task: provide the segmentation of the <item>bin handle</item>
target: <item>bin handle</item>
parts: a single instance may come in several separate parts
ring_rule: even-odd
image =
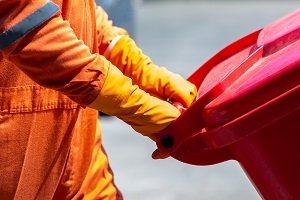
[[[199,119],[199,112],[202,112],[204,105],[201,105],[202,101],[196,101],[187,109],[183,109],[181,115],[175,122],[170,124],[170,126],[157,136],[156,140],[156,144],[159,150],[165,154],[169,155],[175,159],[188,164],[195,165],[209,165],[219,163],[233,158],[227,148],[213,149],[208,148],[202,135],[205,130],[204,127],[204,122],[202,118]],[[178,103],[173,104],[173,105],[182,109],[182,106]],[[176,123],[177,120],[181,122],[180,123]]]
[[[195,118],[191,118],[190,116],[196,116],[198,115],[193,115],[193,113],[200,112],[198,107],[196,107],[197,102],[188,109],[184,108],[180,103],[176,102],[171,104],[173,105],[181,111],[181,116],[176,120],[168,126],[168,128],[163,131],[162,132],[162,133],[157,136],[156,141],[157,147],[163,152],[167,154],[172,154],[175,150],[176,152],[177,148],[189,138],[193,137],[197,132],[203,128],[204,128],[204,122],[197,117],[197,121],[195,121]],[[180,118],[180,123],[176,123],[179,118]],[[179,133],[184,133],[182,134],[177,134]],[[190,125],[193,124],[193,126]]]

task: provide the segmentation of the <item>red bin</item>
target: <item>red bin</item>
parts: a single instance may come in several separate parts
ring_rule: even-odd
[[[294,199],[300,199],[300,67],[300,10],[297,10],[262,29],[248,35],[224,48],[195,71],[188,79],[198,87],[198,99],[173,123],[157,138],[157,145],[160,150],[183,162],[194,165],[210,165],[233,159],[238,161],[260,194],[262,198],[271,200]]]

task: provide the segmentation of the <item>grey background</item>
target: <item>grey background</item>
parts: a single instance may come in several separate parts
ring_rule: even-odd
[[[154,62],[182,75],[186,78],[204,62],[222,48],[237,39],[264,26],[278,18],[300,7],[300,1],[183,1],[179,2],[169,1],[162,1],[144,4],[139,1],[135,3],[136,25],[136,40],[139,46],[151,57]],[[155,161],[151,159],[151,153],[156,148],[153,142],[135,132],[123,122],[113,117],[101,118],[103,133],[103,142],[109,156],[110,162],[115,174],[115,180],[126,200],[252,200],[261,199],[239,165],[236,161],[230,161],[211,166],[190,166],[170,158],[163,160]]]

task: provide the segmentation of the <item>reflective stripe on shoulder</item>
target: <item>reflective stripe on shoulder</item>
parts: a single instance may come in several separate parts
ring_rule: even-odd
[[[49,0],[46,4],[27,17],[25,18],[21,21],[8,30],[0,34],[0,50],[1,50],[11,45],[31,31],[33,30],[44,22],[52,17],[57,13],[58,13],[60,9],[59,6],[54,3],[50,1]]]

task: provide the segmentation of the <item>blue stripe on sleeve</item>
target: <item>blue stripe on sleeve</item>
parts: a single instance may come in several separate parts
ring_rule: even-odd
[[[54,3],[50,1],[49,0],[46,4],[27,17],[25,18],[21,21],[8,30],[0,34],[0,50],[2,50],[7,47],[14,43],[21,38],[31,31],[33,30],[44,22],[49,19],[57,13],[59,12],[60,8]]]

